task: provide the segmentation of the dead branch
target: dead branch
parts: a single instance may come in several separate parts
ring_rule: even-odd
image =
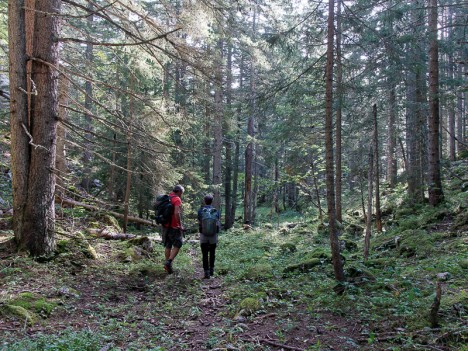
[[[91,211],[95,211],[102,212],[109,214],[117,218],[123,219],[124,215],[116,212],[103,209],[96,206],[91,205],[84,203],[79,202],[71,199],[67,199],[63,198],[57,196],[58,202],[66,204],[72,206],[82,207],[87,210]],[[141,224],[155,227],[158,226],[155,222],[132,216],[128,216],[128,221]]]

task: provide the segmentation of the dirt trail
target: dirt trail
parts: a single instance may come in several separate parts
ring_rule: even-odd
[[[229,303],[225,295],[225,291],[222,277],[216,276],[209,279],[201,279],[203,273],[200,254],[198,246],[191,246],[190,253],[194,267],[195,279],[200,281],[201,296],[197,306],[200,312],[189,328],[181,329],[178,336],[185,335],[185,344],[191,350],[201,351],[210,350],[239,350],[302,351],[309,350],[313,347],[323,350],[372,350],[362,339],[360,332],[362,328],[361,323],[328,313],[319,313],[315,319],[306,310],[306,306],[295,306],[294,312],[279,309],[274,311],[268,311],[260,315],[247,317],[233,318],[232,311],[228,311]],[[181,350],[180,346],[174,346],[171,351]]]

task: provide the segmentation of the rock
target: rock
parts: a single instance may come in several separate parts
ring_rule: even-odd
[[[246,321],[246,317],[245,317],[241,314],[246,312],[243,310],[242,310],[234,317],[234,321],[241,323],[245,322]]]
[[[437,279],[440,281],[446,281],[450,279],[451,278],[451,274],[448,272],[444,272],[442,273],[438,273],[437,275]]]
[[[151,241],[149,237],[143,236],[142,237],[134,238],[129,240],[127,244],[140,247],[144,250],[148,252],[153,252],[154,248],[153,242]]]

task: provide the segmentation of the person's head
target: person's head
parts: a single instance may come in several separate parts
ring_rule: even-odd
[[[181,196],[184,192],[184,187],[181,185],[176,185],[175,187],[174,185],[173,192],[179,196]]]
[[[204,203],[207,205],[211,205],[213,201],[213,196],[209,194],[208,194],[204,196]]]

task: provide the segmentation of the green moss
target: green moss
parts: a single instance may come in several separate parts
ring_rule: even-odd
[[[153,262],[146,260],[134,264],[129,273],[131,275],[144,276],[142,277],[154,278],[154,279],[163,277],[167,275],[162,265],[158,265]]]
[[[396,263],[395,259],[390,257],[387,257],[383,258],[378,258],[370,259],[365,262],[365,265],[369,267],[381,268],[390,267],[394,267]]]
[[[119,224],[118,220],[114,217],[110,215],[104,215],[102,218],[103,223],[107,226],[111,226],[117,230],[118,232],[122,232],[122,229]]]
[[[20,307],[26,310],[30,313],[34,312],[39,314],[42,316],[47,317],[51,314],[53,310],[57,305],[57,303],[35,294],[29,292],[25,292],[20,294],[15,298],[7,302],[8,305],[13,306]]]
[[[96,260],[98,257],[98,255],[94,247],[88,244],[86,247],[84,247],[82,251],[85,257]]]
[[[322,263],[321,259],[317,258],[313,258],[311,259],[305,260],[298,263],[287,266],[283,271],[285,273],[292,272],[296,271],[305,272],[316,266],[320,265]]]
[[[433,241],[430,234],[424,230],[418,229],[414,230],[407,230],[401,233],[401,240],[399,244],[399,255],[407,257],[415,256],[422,257],[427,257],[433,250]]]
[[[252,266],[247,269],[244,275],[244,278],[247,279],[256,281],[260,281],[265,280],[272,277],[272,267],[268,264],[260,263]]]
[[[459,262],[460,267],[464,269],[468,269],[468,258],[464,258],[466,259],[463,259],[460,261]]]
[[[468,211],[465,210],[457,215],[454,221],[453,228],[453,229],[457,230],[468,229]]]
[[[255,312],[259,310],[261,306],[260,302],[258,299],[249,297],[242,300],[239,305],[240,309],[251,312]]]
[[[7,304],[5,305],[0,307],[0,314],[5,316],[9,316],[16,317],[22,321],[26,321],[30,325],[34,324],[37,318],[34,314],[23,307],[15,305],[11,305]]]
[[[280,251],[283,253],[293,253],[297,251],[297,246],[291,243],[285,243],[280,246]]]

